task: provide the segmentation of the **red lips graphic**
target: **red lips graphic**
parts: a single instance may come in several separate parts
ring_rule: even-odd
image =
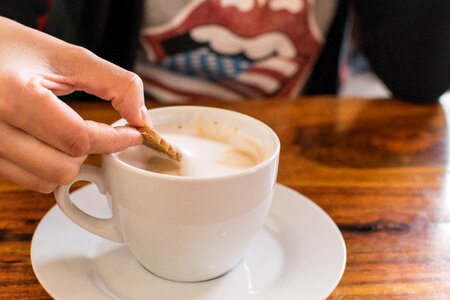
[[[147,63],[137,65],[136,71],[142,76],[147,91],[159,98],[175,101],[206,98],[211,99],[234,100],[242,98],[278,96],[297,96],[311,70],[320,50],[321,40],[312,15],[312,7],[307,0],[274,1],[262,0],[255,1],[203,0],[192,2],[181,10],[175,18],[161,26],[145,28],[142,32],[142,42],[147,54]],[[296,7],[291,4],[296,1],[300,1]],[[283,2],[292,5],[283,7]]]

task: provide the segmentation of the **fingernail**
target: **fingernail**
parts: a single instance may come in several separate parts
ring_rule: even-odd
[[[143,140],[143,138],[140,132],[136,129],[132,127],[124,126],[115,127],[121,134],[125,136],[131,141],[131,145],[129,146],[135,145],[142,144]]]
[[[152,121],[148,113],[148,111],[145,105],[141,107],[141,111],[142,119],[145,125],[149,127],[153,127]]]

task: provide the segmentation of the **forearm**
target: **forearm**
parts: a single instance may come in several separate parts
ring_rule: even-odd
[[[404,1],[400,0],[365,0],[355,2],[358,23],[360,27],[361,37],[361,46],[374,71],[384,82],[394,95],[408,101],[420,103],[431,103],[436,102],[438,97],[450,87],[450,1],[431,0],[427,1],[419,0]]]

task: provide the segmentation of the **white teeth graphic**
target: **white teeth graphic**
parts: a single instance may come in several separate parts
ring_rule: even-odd
[[[247,12],[251,10],[254,6],[254,0],[221,0],[221,2],[220,2],[222,7],[226,7],[230,6],[235,7],[240,11],[243,12]]]
[[[272,70],[277,72],[281,74],[286,77],[290,77],[293,76],[298,69],[298,64],[290,60],[288,60],[278,57],[272,57],[272,58],[256,63],[252,66],[256,67]]]
[[[288,58],[292,58],[296,56],[296,50],[294,45],[286,35],[279,32],[270,32],[251,38],[243,38],[236,35],[227,29],[216,25],[206,25],[195,28],[190,31],[191,38],[200,43],[208,43],[212,49],[221,54],[232,55],[243,53],[250,59],[255,60],[266,58],[272,55],[277,55]]]
[[[272,0],[269,2],[269,6],[273,11],[286,10],[291,13],[295,14],[301,11],[304,5],[302,0]]]
[[[221,7],[227,7],[229,6],[237,8],[240,12],[247,12],[253,9],[257,3],[258,6],[264,6],[268,1],[269,5],[269,8],[274,11],[286,10],[291,13],[295,14],[301,11],[304,5],[303,0],[221,0]]]
[[[240,82],[255,86],[259,88],[265,92],[265,93],[270,94],[274,92],[278,89],[280,85],[278,81],[268,76],[262,74],[242,73],[235,79],[239,82]]]

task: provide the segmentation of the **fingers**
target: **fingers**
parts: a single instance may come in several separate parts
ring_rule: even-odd
[[[0,140],[2,144],[0,148],[0,176],[40,192],[52,192],[57,184],[68,184],[78,174],[80,166],[88,153],[109,153],[123,150],[132,145],[140,144],[143,140],[140,134],[135,128],[125,127],[114,128],[108,125],[84,120],[47,90],[43,88],[36,91],[32,84],[25,91],[33,92],[25,106],[9,101],[1,102],[11,105],[1,105],[0,110]],[[10,125],[4,121],[11,121]]]
[[[40,78],[40,84],[45,88],[51,91],[54,95],[59,96],[66,95],[71,93],[75,91],[75,88],[71,85],[67,84],[63,82],[57,80],[52,80],[44,78]],[[49,77],[51,76],[46,76]]]
[[[61,184],[68,184],[78,173],[80,167],[86,156],[78,157],[73,157],[55,149],[26,133],[16,128],[12,127],[0,121],[0,140],[2,140],[2,146],[0,149],[0,157],[15,165],[22,170],[26,171],[43,180],[49,182]],[[17,169],[16,174],[21,173]]]
[[[83,90],[106,100],[111,100],[114,108],[133,126],[150,126],[147,116],[141,112],[145,107],[142,80],[135,74],[117,66],[97,56],[88,50],[78,46],[71,45],[49,35],[5,19],[0,19],[0,35],[6,42],[1,44],[0,50],[9,60],[3,61],[2,68],[8,69],[8,73],[19,73],[23,76],[33,73],[45,79],[44,86],[58,95],[63,95],[75,90]]]
[[[124,150],[131,146],[137,145],[142,143],[142,135],[135,128],[127,127],[128,126],[112,127],[105,124],[92,121],[86,121],[88,135],[89,145],[85,151],[97,154],[117,152]]]
[[[18,184],[26,187],[33,190],[44,193],[50,193],[54,191],[57,185],[56,183],[43,179],[25,170],[13,163],[5,159],[0,157],[0,178],[6,178]]]
[[[124,126],[116,127],[112,127],[108,125],[88,120],[89,121],[85,121],[85,127],[75,134],[71,143],[66,145],[65,144],[66,152],[73,156],[77,156],[89,154],[100,154],[118,152],[126,149],[129,147],[142,144],[142,135],[136,129]]]
[[[143,139],[137,130],[123,127],[113,128],[107,125],[84,120],[67,105],[58,99],[56,95],[64,95],[80,89],[108,100],[132,126],[148,126],[149,122],[144,102],[142,83],[138,76],[110,63],[79,47],[71,45],[45,34],[28,28],[17,23],[6,21],[0,18],[0,34],[5,41],[0,48],[0,142],[0,175],[33,189],[46,192],[53,190],[56,184],[68,183],[77,173],[86,154],[95,153],[115,152],[140,143]]]
[[[70,84],[79,89],[95,95],[103,99],[111,101],[113,106],[120,114],[125,119],[133,126],[150,126],[148,116],[142,113],[145,108],[142,80],[135,74],[119,67],[97,56],[88,50],[78,47],[73,47],[70,53],[70,58],[65,61],[70,66],[64,70],[68,73],[63,75],[70,77]]]
[[[87,156],[73,157],[57,150],[51,147],[32,136],[20,130],[0,122],[0,138],[3,142],[0,148],[0,178],[6,178],[16,183],[36,191],[46,193],[52,192],[58,184],[69,184],[79,172],[80,167]],[[103,129],[99,128],[107,125],[92,122],[89,127],[93,128],[93,140],[97,140],[97,143],[92,144],[91,152],[111,152],[111,149],[121,147],[126,148],[126,144],[118,145],[114,145],[116,139],[99,139],[94,136]],[[125,127],[112,129],[115,134],[120,134],[126,131],[136,131],[131,128]],[[96,125],[100,127],[95,129]]]
[[[29,81],[20,97],[29,100],[18,103],[9,105],[7,111],[3,112],[1,117],[14,127],[19,128],[47,144],[69,155],[74,157],[86,155],[92,153],[109,153],[123,150],[130,146],[136,145],[142,143],[142,138],[139,132],[132,128],[114,128],[108,125],[84,120],[74,111],[67,105],[58,99],[52,92],[41,86],[39,77]]]
[[[14,22],[6,22],[6,27],[11,27],[5,32],[9,34],[8,43],[3,43],[0,49],[0,55],[3,51],[3,56],[12,58],[2,64],[1,68],[10,69],[7,74],[16,73],[26,76],[32,73],[42,78],[41,85],[56,95],[62,95],[70,93],[76,90],[82,90],[100,97],[106,100],[111,100],[113,106],[132,126],[147,126],[151,125],[146,114],[141,113],[145,108],[142,80],[135,74],[117,66],[97,56],[88,50],[78,46],[71,45],[41,32],[26,27]]]

